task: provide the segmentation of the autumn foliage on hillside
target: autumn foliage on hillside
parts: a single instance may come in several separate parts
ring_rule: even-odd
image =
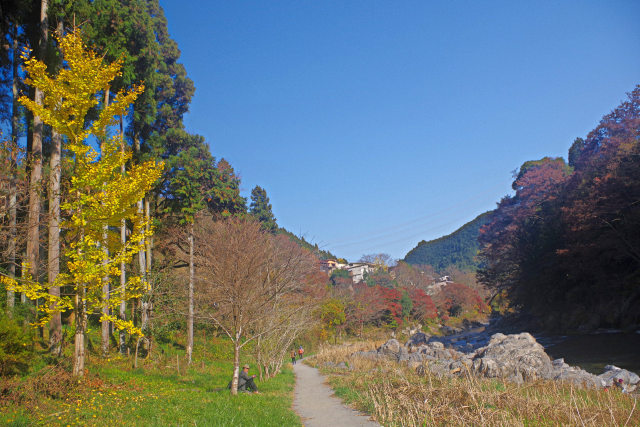
[[[523,164],[513,183],[514,194],[501,200],[491,222],[482,228],[480,238],[482,245],[481,255],[487,266],[480,273],[481,280],[495,291],[506,291],[514,305],[524,311],[537,316],[545,326],[566,328],[629,327],[640,324],[640,181],[640,85],[617,108],[603,118],[598,126],[584,139],[578,137],[569,151],[569,164],[558,158],[547,158]]]
[[[345,330],[361,334],[365,326],[393,328],[416,324],[436,326],[444,322],[448,322],[451,317],[476,319],[480,316],[484,316],[490,311],[478,290],[464,284],[449,282],[445,285],[436,284],[438,275],[431,266],[414,266],[401,262],[396,266],[389,268],[380,267],[366,274],[363,281],[356,283],[344,271],[336,270],[330,276],[327,296],[330,300],[337,299],[344,303],[345,321],[337,327],[335,323],[325,325],[325,333],[330,329],[340,333]],[[326,310],[336,308],[334,304]]]
[[[473,311],[480,313],[488,312],[489,308],[476,291],[464,285],[457,283],[448,283],[434,297],[434,302],[437,307],[439,312],[446,316],[458,316],[464,312]]]
[[[417,288],[410,288],[407,292],[413,303],[412,312],[413,317],[420,321],[427,321],[430,319],[434,319],[437,315],[436,305],[432,299],[423,289]]]

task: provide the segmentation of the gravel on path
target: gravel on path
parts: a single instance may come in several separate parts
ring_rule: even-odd
[[[339,426],[343,427],[380,426],[376,422],[369,420],[368,416],[344,406],[339,398],[335,397],[331,388],[324,383],[324,378],[316,369],[300,362],[293,365],[296,379],[293,408],[301,418],[304,427],[320,427]]]

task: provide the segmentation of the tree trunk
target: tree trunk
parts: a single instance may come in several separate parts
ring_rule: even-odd
[[[83,291],[81,295],[76,296],[76,321],[74,354],[73,375],[79,377],[83,377],[84,373],[85,359],[85,334],[87,319],[86,309],[84,300],[85,296]]]
[[[17,225],[17,192],[15,179],[15,165],[12,161],[12,168],[9,192],[9,213],[10,217],[9,222],[9,236],[8,247],[9,277],[15,278],[16,264],[16,247]],[[14,291],[7,290],[7,308],[8,314],[11,318],[14,312],[15,300],[15,295]]]
[[[75,308],[75,329],[74,346],[73,369],[73,375],[79,377],[83,377],[84,373],[85,359],[85,334],[87,322],[86,301],[86,285],[82,283],[76,283]],[[81,228],[80,236],[80,240],[84,239],[84,230]]]
[[[60,134],[54,131],[52,137],[52,146],[50,164],[49,216],[48,245],[48,283],[52,285],[54,284],[59,273],[60,253],[60,203],[61,157],[61,142],[62,138]],[[62,335],[61,312],[54,312],[50,321],[49,334],[49,343],[51,353],[57,355],[60,353],[60,346]],[[49,290],[49,294],[60,297],[60,288],[57,286],[51,286]]]
[[[124,261],[122,261],[120,267],[120,285],[121,301],[119,309],[120,320],[126,320],[126,303],[125,299],[126,285],[126,265]],[[122,355],[126,354],[126,337],[124,329],[119,331],[119,348]],[[120,236],[122,246],[124,247],[126,240],[126,223],[125,219],[121,219]],[[121,151],[124,154],[125,148],[123,129],[123,117],[120,115],[120,123]],[[121,167],[121,174],[125,176],[125,166],[124,163]]]
[[[260,335],[255,342],[255,347],[257,350],[255,354],[256,362],[258,368],[259,374],[259,378],[262,382],[263,378],[263,374],[266,370],[266,362],[263,357],[262,349],[263,339]]]
[[[145,241],[144,240],[139,243],[141,250],[139,251],[138,256],[139,267],[141,276],[143,282],[147,282],[146,271]],[[144,295],[142,299],[141,328],[143,331],[148,328],[149,316],[149,302],[148,295]],[[138,213],[141,217],[144,213],[143,200],[137,201]]]
[[[232,380],[231,387],[231,395],[237,395],[238,391],[239,367],[239,339],[236,335],[236,340],[233,341],[234,347],[234,367]]]
[[[138,260],[141,277],[143,282],[147,281],[147,268],[145,248],[146,244],[144,238],[139,244],[141,249],[138,254]],[[148,328],[149,316],[149,300],[148,295],[142,296],[141,307],[141,328],[143,332]],[[134,141],[134,150],[136,153],[140,153],[141,149],[140,141],[138,135],[134,133],[133,143]],[[144,201],[142,199],[137,202],[138,215],[143,216],[144,214]],[[145,343],[149,342],[145,338]]]
[[[151,270],[152,260],[151,256],[152,242],[151,238],[146,238],[144,242],[145,244],[145,277],[148,277],[148,274]],[[149,280],[149,297],[147,301],[147,320],[150,324],[152,320],[151,318],[153,311],[153,283]],[[147,222],[145,228],[149,232],[151,227],[150,220],[150,206],[149,195],[144,200],[144,204],[145,218]],[[152,345],[151,337],[147,335],[147,357],[151,353]]]
[[[101,349],[103,358],[107,358],[109,354],[110,334],[110,321],[104,319],[101,323]],[[109,276],[103,277],[103,285],[102,289],[103,297],[102,315],[107,317],[110,313],[109,308],[110,286]],[[106,225],[103,234],[104,245],[103,249],[107,257],[109,251],[106,245],[107,237],[107,228]]]
[[[151,271],[152,267],[152,257],[153,237],[145,239],[146,261],[146,268],[147,272]],[[150,219],[151,213],[151,205],[150,198],[148,195],[144,200],[144,205],[146,224],[146,231],[149,232],[151,227]]]
[[[120,288],[121,300],[119,310],[119,315],[121,320],[126,320],[126,302],[125,298],[126,290],[126,265],[124,261],[122,261],[120,267]],[[121,354],[126,354],[126,335],[124,330],[119,330],[119,349]],[[121,232],[120,236],[122,245],[124,246],[126,242],[126,221],[122,218],[120,230]],[[124,169],[124,165],[122,168]]]
[[[11,156],[11,175],[9,185],[9,232],[8,251],[9,273],[10,277],[15,277],[16,265],[16,248],[17,226],[17,185],[16,181],[17,165],[17,153],[14,149]],[[18,72],[18,59],[19,55],[18,40],[18,25],[14,24],[13,30],[12,63],[12,94],[13,98],[11,130],[11,143],[17,146],[18,134],[18,83],[19,79]],[[7,290],[7,304],[8,314],[12,317],[15,303],[15,292]]]
[[[107,358],[109,354],[110,324],[109,320],[103,320],[101,323],[101,350],[103,358]],[[103,277],[103,285],[102,290],[103,298],[102,315],[106,317],[110,314],[109,311],[110,283],[109,276]],[[106,264],[109,256],[108,241],[108,226],[105,224],[103,231],[103,239],[102,248],[105,254],[105,259],[104,264]],[[104,95],[104,108],[108,107],[109,103],[109,98],[110,92],[108,87],[106,87]]]
[[[53,285],[59,273],[60,257],[60,193],[61,171],[61,155],[62,135],[52,129],[52,142],[50,164],[49,212],[48,239],[48,284]],[[49,327],[49,340],[50,352],[55,355],[59,355],[61,351],[62,330],[61,313],[55,311],[52,315]],[[60,297],[60,288],[57,286],[50,286],[49,294]],[[63,24],[61,19],[58,23],[58,32],[61,37],[63,33]]]
[[[42,179],[42,145],[43,123],[39,116],[34,115],[33,119],[32,138],[30,158],[30,175],[28,220],[27,241],[27,261],[29,264],[29,271],[34,281],[38,281],[39,245],[39,227],[41,207],[41,200],[40,187]],[[43,59],[48,35],[48,25],[47,18],[48,0],[41,0],[40,31],[38,55],[40,59]],[[35,89],[34,101],[38,104],[42,104],[43,95],[40,89]]]
[[[144,334],[143,344],[146,352],[146,356],[149,356],[151,348],[151,342],[149,336],[150,310],[152,290],[150,287],[142,297],[141,304],[141,328]],[[142,281],[147,283],[147,268],[145,247],[146,247],[145,238],[139,244],[141,248],[138,254],[139,267]],[[138,214],[142,216],[144,213],[144,204],[143,199],[137,202],[138,208]]]
[[[187,362],[190,366],[192,359],[193,344],[194,334],[194,303],[193,299],[194,293],[194,278],[195,274],[194,267],[194,226],[192,222],[189,226],[189,234],[188,238],[189,244],[189,273],[188,306],[188,314],[187,325],[188,329],[187,346]]]

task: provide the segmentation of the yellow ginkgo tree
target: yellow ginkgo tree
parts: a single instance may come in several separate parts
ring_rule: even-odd
[[[26,97],[20,98],[20,102],[64,137],[66,149],[70,154],[74,172],[69,189],[61,206],[67,214],[62,225],[71,242],[66,253],[67,272],[58,275],[55,283],[41,284],[27,277],[17,281],[4,277],[3,281],[14,291],[22,292],[31,299],[40,299],[45,302],[38,307],[44,314],[39,323],[44,325],[54,312],[75,310],[75,326],[74,375],[82,376],[84,371],[85,338],[88,314],[101,313],[101,321],[111,320],[116,328],[134,334],[143,335],[133,323],[107,313],[115,313],[121,302],[141,296],[147,285],[139,276],[131,275],[124,289],[105,294],[104,285],[114,276],[119,276],[122,262],[128,263],[141,249],[140,243],[152,233],[143,216],[137,213],[136,202],[143,198],[160,176],[163,164],[152,161],[130,165],[125,175],[120,168],[131,159],[131,150],[123,150],[122,135],[107,136],[107,129],[114,124],[117,116],[124,115],[131,104],[143,90],[143,85],[120,91],[109,105],[99,105],[103,93],[108,90],[110,82],[121,73],[121,61],[104,65],[102,58],[84,45],[80,30],[58,39],[64,66],[56,76],[48,74],[45,64],[25,53],[26,83],[41,90],[45,98],[41,105]],[[117,229],[123,219],[134,225],[126,243],[121,243]],[[47,293],[50,286],[59,286],[73,291],[59,297]],[[86,120],[89,110],[101,106],[99,117],[89,124]],[[88,141],[91,136],[102,143],[97,151]]]

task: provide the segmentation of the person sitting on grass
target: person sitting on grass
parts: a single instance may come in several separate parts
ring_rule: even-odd
[[[248,392],[259,393],[256,385],[254,381],[255,375],[249,376],[248,371],[249,373],[250,366],[246,363],[239,375],[238,382],[238,392]]]

